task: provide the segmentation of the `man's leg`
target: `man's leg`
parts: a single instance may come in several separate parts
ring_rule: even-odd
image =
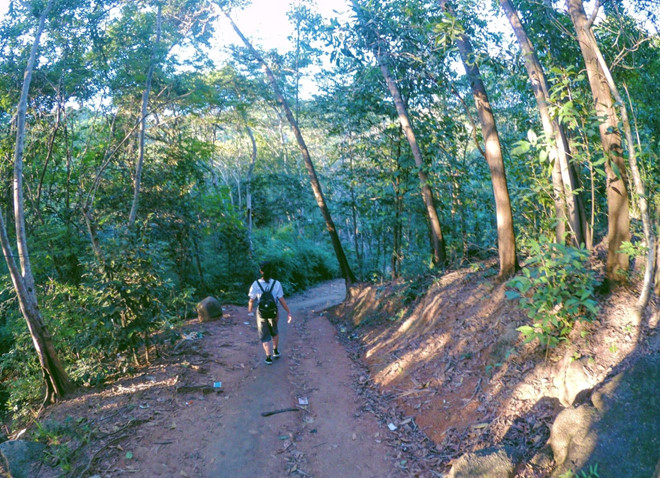
[[[269,341],[265,342],[262,342],[262,344],[264,351],[268,357],[272,355],[272,346],[275,341],[277,337],[273,337],[273,342]],[[277,347],[275,344],[275,348]]]

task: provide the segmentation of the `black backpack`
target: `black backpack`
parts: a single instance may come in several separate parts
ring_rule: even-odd
[[[266,290],[265,291],[258,280],[257,283],[262,292],[258,305],[258,309],[260,317],[266,319],[271,319],[276,317],[278,310],[276,302],[274,297],[272,293],[272,289],[274,288],[276,281],[273,281],[269,289]]]

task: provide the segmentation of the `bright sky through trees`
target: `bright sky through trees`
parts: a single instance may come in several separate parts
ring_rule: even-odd
[[[235,20],[239,27],[250,39],[254,45],[264,50],[275,49],[282,52],[291,50],[294,46],[289,38],[293,33],[293,27],[286,14],[297,4],[304,3],[299,0],[253,0],[249,6],[242,10],[236,10],[233,14]],[[222,51],[227,44],[242,44],[229,24],[221,14],[217,21],[215,47],[218,48],[211,53],[218,60],[223,58]],[[324,18],[342,17],[350,10],[347,0],[318,0],[311,10],[317,10]],[[301,85],[303,97],[309,94],[316,88],[302,77]],[[0,0],[0,19],[6,14],[10,0]]]

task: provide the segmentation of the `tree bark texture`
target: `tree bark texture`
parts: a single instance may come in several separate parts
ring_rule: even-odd
[[[276,77],[262,56],[252,45],[250,41],[246,38],[227,12],[223,10],[223,14],[227,17],[233,28],[256,60],[261,64],[278,101],[294,133],[309,176],[314,196],[324,219],[341,271],[346,283],[347,293],[350,293],[351,286],[355,281],[355,277],[347,261],[339,236],[323,194],[322,188],[317,176],[310,154],[295,118],[278,84]]]
[[[495,200],[498,238],[498,248],[500,267],[498,278],[502,281],[514,274],[518,267],[512,210],[508,189],[501,146],[495,120],[485,87],[480,74],[479,68],[475,62],[473,49],[469,38],[462,32],[455,40],[470,83],[482,129],[485,146],[485,155],[490,170]],[[439,4],[443,10],[455,16],[452,8],[448,5],[446,0],[439,0]]]
[[[38,303],[27,243],[23,191],[23,164],[25,140],[25,129],[28,94],[40,41],[44,28],[46,19],[55,1],[49,0],[41,14],[25,72],[21,94],[17,109],[16,121],[17,129],[14,162],[13,195],[17,247],[20,265],[20,270],[14,259],[4,220],[0,214],[0,240],[3,252],[18,299],[21,312],[27,323],[40,364],[46,388],[45,402],[53,402],[72,390],[73,386],[68,377],[57,355],[50,335],[44,324],[38,308]]]
[[[545,75],[535,50],[510,0],[500,0],[500,4],[511,25],[521,50],[541,119],[543,130],[548,141],[552,141],[551,146],[551,156],[557,164],[554,169],[553,178],[558,225],[557,234],[557,242],[563,242],[565,229],[562,223],[567,220],[569,224],[571,241],[574,245],[587,244],[587,236],[586,215],[584,205],[581,199],[575,192],[578,187],[577,174],[574,167],[570,162],[568,142],[563,128],[557,119],[552,119],[549,110],[549,89]]]
[[[630,241],[630,221],[629,214],[628,181],[620,134],[618,128],[618,121],[611,94],[605,75],[599,64],[595,39],[591,30],[591,24],[585,12],[582,0],[566,0],[567,8],[577,34],[578,41],[586,66],[586,70],[594,100],[597,115],[605,119],[598,125],[603,149],[606,160],[608,219],[608,252],[606,270],[606,276],[609,281],[616,282],[623,280],[629,267],[629,256],[618,252],[623,241]]]
[[[649,212],[646,193],[637,162],[636,150],[626,104],[621,96],[603,56],[591,31],[593,43],[596,55],[609,87],[619,106],[621,113],[622,125],[625,135],[628,152],[628,156],[632,178],[638,200],[644,235],[648,249],[646,265],[642,288],[637,303],[637,311],[640,318],[649,301],[653,285],[653,277],[655,266],[655,253],[654,249],[655,239]]]

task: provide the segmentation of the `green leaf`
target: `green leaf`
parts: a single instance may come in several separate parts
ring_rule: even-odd
[[[529,326],[525,325],[517,328],[515,329],[525,335],[533,334],[535,329]]]
[[[513,148],[511,152],[512,155],[517,156],[523,155],[529,151],[532,145],[528,142],[522,140],[515,143]]]

